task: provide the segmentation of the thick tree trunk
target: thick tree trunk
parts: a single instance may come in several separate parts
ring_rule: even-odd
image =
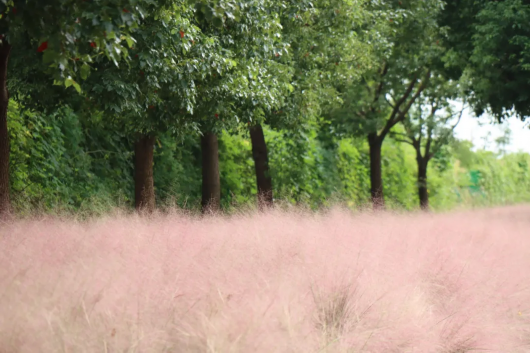
[[[384,209],[385,204],[384,201],[383,187],[382,174],[381,157],[382,149],[382,141],[375,134],[368,136],[370,155],[370,169],[371,191],[371,196],[374,209],[379,210]]]
[[[135,206],[137,211],[149,213],[155,211],[155,198],[153,172],[153,155],[155,139],[154,137],[142,135],[135,144]]]
[[[418,161],[418,189],[420,205],[420,208],[425,211],[429,211],[429,197],[428,193],[427,174],[427,162],[423,161]]]
[[[273,200],[272,179],[270,175],[269,168],[268,152],[262,127],[261,125],[257,125],[250,128],[250,133],[252,145],[252,151],[255,164],[255,169],[258,193],[258,204],[260,209],[264,209],[273,205]]]
[[[220,209],[220,199],[221,195],[220,186],[219,163],[218,148],[218,141],[216,133],[207,132],[201,138],[202,160],[202,213],[217,213]]]
[[[9,136],[7,124],[7,117],[9,98],[7,87],[7,74],[8,62],[11,50],[11,46],[3,38],[3,43],[0,47],[0,217],[8,216],[11,210],[9,183],[9,165],[10,149]]]

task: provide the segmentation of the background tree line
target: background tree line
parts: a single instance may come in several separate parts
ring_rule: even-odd
[[[453,131],[467,105],[479,115],[487,111],[500,121],[512,114],[524,120],[528,114],[527,43],[530,29],[526,19],[530,9],[524,2],[413,0],[218,1],[89,0],[81,2],[66,0],[25,1],[2,0],[0,4],[2,41],[0,52],[0,212],[30,212],[37,209],[104,210],[117,205],[134,205],[138,210],[152,212],[157,204],[212,211],[251,204],[267,207],[277,200],[319,207],[336,201],[359,206],[445,209],[460,205],[495,204],[530,200],[529,155],[474,152],[468,142],[455,140]]]

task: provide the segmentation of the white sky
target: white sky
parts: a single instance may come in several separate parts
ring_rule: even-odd
[[[505,120],[503,124],[498,124],[491,117],[484,115],[478,119],[468,110],[466,109],[459,124],[455,129],[455,134],[457,138],[473,141],[474,147],[480,149],[485,148],[492,151],[498,151],[500,147],[495,143],[495,139],[503,135],[506,128],[511,129],[511,139],[510,144],[505,147],[508,152],[515,152],[522,151],[530,153],[530,121],[528,120],[524,123],[520,120],[514,117]]]

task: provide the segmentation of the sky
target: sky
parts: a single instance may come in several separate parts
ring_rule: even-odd
[[[495,139],[503,135],[506,128],[511,129],[511,139],[510,144],[506,146],[506,152],[515,152],[522,151],[530,153],[530,120],[525,123],[515,117],[511,117],[502,124],[495,123],[493,118],[485,115],[477,119],[469,110],[466,110],[462,116],[460,123],[455,129],[456,138],[469,140],[473,142],[474,146],[479,149],[485,148],[492,151],[498,151],[500,147],[495,143]]]

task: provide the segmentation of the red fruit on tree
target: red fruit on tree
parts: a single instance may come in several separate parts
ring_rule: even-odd
[[[96,48],[97,46],[95,42],[91,42],[90,45],[92,48]]]
[[[126,13],[130,13],[128,12],[130,11],[125,8],[123,8],[123,12]]]
[[[39,46],[37,50],[39,53],[45,51],[48,47],[48,42],[46,41],[44,42]]]
[[[215,118],[218,118],[220,116],[217,114],[215,114]]]
[[[180,30],[180,32],[179,32],[182,39],[184,37],[185,33],[184,31]]]

